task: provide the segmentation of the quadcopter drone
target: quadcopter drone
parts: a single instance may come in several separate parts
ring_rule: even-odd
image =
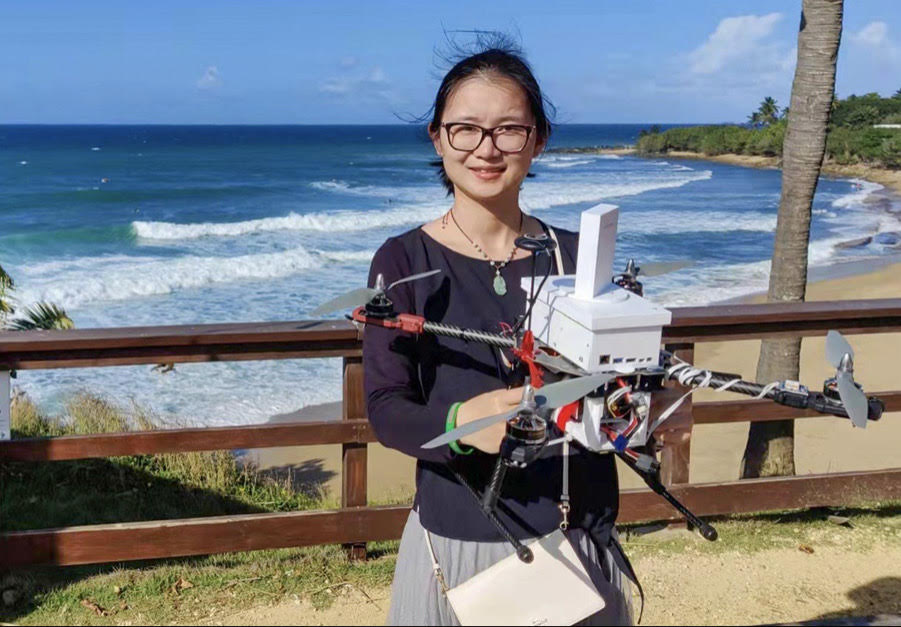
[[[508,469],[522,469],[537,458],[546,446],[563,445],[564,483],[568,480],[568,446],[573,442],[598,454],[616,453],[649,487],[676,508],[709,541],[718,538],[714,528],[693,514],[667,490],[660,480],[653,435],[691,391],[704,387],[768,399],[787,406],[848,418],[855,427],[865,428],[868,420],[879,420],[885,407],[877,397],[867,397],[853,378],[853,349],[837,331],[827,333],[826,358],[837,370],[818,393],[795,381],[780,381],[765,385],[743,380],[738,376],[698,368],[661,349],[662,328],[672,320],[670,311],[643,298],[643,286],[638,280],[640,268],[630,259],[623,273],[614,276],[612,271],[618,216],[617,206],[600,204],[582,213],[576,274],[555,276],[543,275],[536,291],[535,261],[538,255],[551,255],[557,244],[545,234],[518,237],[516,245],[533,253],[532,277],[523,279],[521,287],[528,295],[525,313],[507,333],[494,333],[431,321],[414,314],[396,312],[388,295],[396,285],[436,275],[439,269],[403,278],[386,286],[381,274],[372,288],[360,288],[321,305],[313,315],[354,308],[349,320],[411,333],[451,337],[511,350],[525,375],[522,400],[513,411],[472,421],[423,444],[423,448],[440,447],[500,422],[506,422],[506,431],[492,477],[482,495],[451,467],[456,476],[477,500],[482,511],[525,562],[532,562],[532,551],[517,540],[495,512]],[[668,381],[690,389],[684,396],[653,417],[650,410],[654,394],[663,390]],[[560,506],[562,517],[561,528],[567,528],[569,505],[565,484]],[[685,264],[669,264],[668,271]]]

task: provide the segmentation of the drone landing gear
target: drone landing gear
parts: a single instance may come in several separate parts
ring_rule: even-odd
[[[482,512],[498,530],[506,541],[513,546],[519,559],[526,563],[531,563],[534,558],[532,551],[516,538],[512,532],[496,514],[497,503],[507,472],[509,468],[523,468],[536,459],[547,443],[547,422],[531,411],[521,411],[507,422],[506,435],[502,441],[498,458],[490,479],[483,494],[479,495],[477,491],[461,474],[451,467],[456,478],[464,485],[477,501]]]
[[[698,529],[703,537],[710,541],[715,541],[718,537],[717,531],[710,525],[696,516],[668,491],[659,478],[659,464],[649,471],[637,466],[636,462],[623,453],[617,453],[618,457],[630,468],[639,475],[650,489],[663,498],[682,514],[691,526]]]
[[[526,563],[531,563],[534,558],[531,550],[515,537],[513,533],[497,515],[497,504],[506,475],[509,468],[523,468],[536,459],[547,443],[545,420],[528,412],[524,412],[508,422],[506,436],[502,442],[500,452],[491,477],[482,495],[451,465],[451,470],[459,482],[463,484],[478,503],[481,511],[500,533],[504,539],[513,546],[519,559]],[[698,529],[703,537],[711,542],[718,538],[718,532],[709,524],[697,517],[674,496],[668,490],[659,479],[659,465],[655,463],[652,469],[641,468],[633,459],[622,453],[616,453],[624,462],[643,479],[650,489],[670,503],[679,513],[683,515],[691,526]]]
[[[502,458],[498,458],[491,480],[483,495],[479,495],[476,489],[455,469],[451,469],[457,480],[465,486],[479,504],[481,511],[496,528],[507,542],[513,546],[519,559],[525,563],[531,563],[534,558],[532,551],[516,538],[511,531],[497,515],[496,506],[502,484],[508,467]]]

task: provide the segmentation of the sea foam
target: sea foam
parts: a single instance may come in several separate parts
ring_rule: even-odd
[[[323,267],[333,262],[368,263],[375,251],[312,251],[300,247],[279,252],[222,257],[188,255],[175,258],[143,257],[88,257],[66,261],[50,262],[31,268],[21,282],[20,297],[23,302],[50,301],[67,308],[76,308],[82,305],[104,301],[119,301],[167,294],[182,290],[212,286],[248,280],[264,280],[281,278]]]

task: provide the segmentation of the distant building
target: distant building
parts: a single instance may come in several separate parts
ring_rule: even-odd
[[[901,129],[901,124],[877,124],[872,126],[875,128],[882,128]]]

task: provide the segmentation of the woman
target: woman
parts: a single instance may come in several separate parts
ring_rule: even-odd
[[[531,254],[513,244],[521,234],[548,232],[545,225],[520,211],[518,194],[532,162],[546,145],[551,129],[540,88],[526,62],[514,51],[492,48],[461,60],[446,74],[437,94],[428,131],[441,162],[441,178],[454,201],[445,216],[384,242],[372,261],[369,285],[382,273],[386,284],[412,274],[440,268],[439,275],[399,285],[389,292],[396,311],[420,314],[433,321],[496,332],[514,325],[526,309],[521,279],[532,274]],[[388,624],[458,624],[433,571],[429,540],[448,586],[454,587],[513,552],[448,465],[481,491],[493,469],[505,427],[503,423],[463,438],[452,445],[426,450],[421,445],[446,431],[480,418],[513,409],[521,401],[521,382],[509,368],[510,355],[493,348],[444,337],[415,336],[370,326],[363,332],[364,378],[370,420],[381,443],[417,458],[417,495],[401,541]],[[607,606],[587,624],[630,624],[630,595],[619,565],[626,567],[615,539],[614,524],[619,499],[614,457],[589,453],[574,446],[571,456],[571,511],[568,538],[581,554]],[[562,479],[560,447],[549,447],[527,469],[509,472],[499,502],[499,516],[520,540],[538,537],[555,530],[561,522],[560,502]],[[542,277],[550,263],[553,274],[574,273],[577,234],[555,229],[564,268],[551,256],[539,255],[536,270]]]

